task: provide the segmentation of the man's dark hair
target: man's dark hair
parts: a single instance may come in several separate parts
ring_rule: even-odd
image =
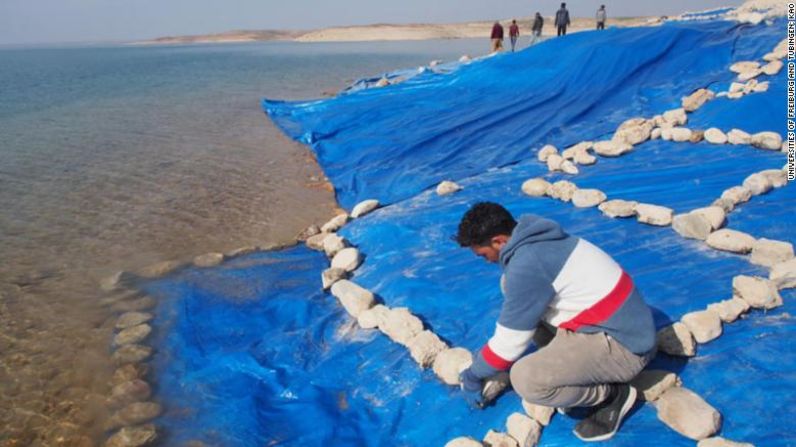
[[[501,205],[491,202],[479,202],[472,206],[463,216],[458,227],[458,232],[454,239],[461,247],[470,247],[475,245],[482,246],[488,244],[491,238],[498,235],[510,235],[517,223],[509,211]]]

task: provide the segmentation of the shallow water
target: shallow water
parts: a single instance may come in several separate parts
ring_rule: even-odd
[[[487,41],[445,41],[321,44],[269,43],[152,47],[108,47],[0,49],[0,254],[3,258],[0,281],[0,445],[92,445],[101,439],[112,367],[108,355],[114,311],[102,306],[98,280],[118,270],[131,270],[165,259],[190,260],[192,256],[211,251],[225,252],[239,247],[288,242],[309,223],[321,223],[333,214],[336,204],[308,150],[282,136],[260,110],[261,97],[293,99],[317,97],[342,89],[352,80],[398,68],[422,65],[433,59],[454,60],[464,53],[477,54],[487,48]]]

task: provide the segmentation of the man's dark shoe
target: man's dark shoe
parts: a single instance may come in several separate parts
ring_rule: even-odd
[[[617,432],[624,418],[633,406],[636,400],[637,392],[632,386],[625,384],[617,385],[611,399],[599,406],[595,413],[578,423],[573,431],[580,440],[589,442],[608,440]]]

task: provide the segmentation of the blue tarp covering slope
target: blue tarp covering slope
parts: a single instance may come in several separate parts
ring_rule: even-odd
[[[748,257],[718,252],[667,229],[607,218],[595,209],[579,209],[551,199],[526,197],[519,190],[523,181],[537,175],[559,180],[536,161],[532,150],[550,142],[562,148],[579,141],[606,138],[623,119],[650,116],[678,106],[681,96],[706,85],[725,90],[733,76],[726,68],[735,61],[760,58],[784,36],[784,24],[749,27],[723,22],[582,33],[555,39],[516,54],[502,55],[463,66],[449,74],[424,73],[392,87],[362,90],[324,101],[300,103],[265,102],[265,109],[288,134],[311,145],[346,208],[362,199],[376,198],[388,205],[347,225],[341,232],[367,256],[352,280],[374,291],[389,307],[406,306],[451,345],[477,350],[491,334],[500,304],[499,271],[450,241],[462,212],[478,200],[500,201],[516,214],[538,213],[559,221],[568,231],[600,245],[624,266],[654,309],[658,327],[732,295],[732,278],[739,274],[767,275],[766,269],[748,263]],[[375,331],[360,330],[330,295],[320,292],[320,273],[329,263],[321,254],[299,247],[278,252],[253,254],[211,269],[192,269],[146,285],[160,299],[156,337],[159,395],[169,409],[161,419],[170,446],[196,439],[211,445],[443,446],[450,438],[465,435],[481,439],[489,429],[503,430],[507,415],[522,409],[513,391],[483,411],[468,409],[457,390],[441,384],[431,371],[419,369],[406,350]],[[796,292],[783,292],[784,306],[767,312],[755,311],[725,328],[723,337],[699,347],[699,355],[687,361],[660,355],[653,366],[678,372],[685,385],[702,396],[724,414],[721,436],[762,445],[795,445],[793,413],[796,355],[793,345]],[[582,187],[600,188],[611,198],[631,199],[668,206],[681,212],[710,204],[725,188],[740,184],[749,173],[784,165],[784,154],[747,147],[658,141],[646,142],[619,159],[603,159],[570,179]],[[770,91],[736,100],[716,99],[689,116],[689,127],[783,131],[785,73],[772,77]],[[796,242],[796,187],[789,185],[753,199],[729,215],[727,226],[760,237]],[[641,404],[608,446],[694,445],[659,422],[651,406]],[[579,445],[570,432],[576,421],[557,415],[541,436],[543,446]],[[454,179],[465,188],[455,195],[441,197],[426,189],[444,178]]]

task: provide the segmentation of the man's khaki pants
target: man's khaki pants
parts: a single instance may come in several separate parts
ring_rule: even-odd
[[[594,406],[606,400],[612,389],[612,384],[628,382],[641,372],[654,355],[654,351],[642,356],[632,353],[611,337],[602,332],[592,334],[578,333],[562,329],[557,330],[554,336],[547,326],[540,324],[534,335],[534,341],[540,348],[536,351],[521,358],[512,366],[510,373],[511,384],[516,392],[526,401],[543,406],[565,408]]]

